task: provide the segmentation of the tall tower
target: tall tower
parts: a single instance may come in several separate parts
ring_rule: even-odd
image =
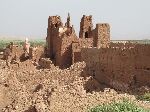
[[[96,24],[95,33],[94,37],[94,41],[95,45],[93,46],[100,48],[105,48],[109,47],[110,43],[110,27],[108,23],[99,23],[101,24]]]
[[[58,28],[63,26],[63,22],[62,24],[60,16],[56,16],[58,15],[54,16],[49,16],[48,21],[47,35],[46,39],[47,43],[46,41],[47,47],[47,54],[49,58],[53,59],[55,56],[54,57],[55,53],[55,45],[56,41],[55,43],[56,37],[58,34],[57,30]]]
[[[92,20],[92,16],[90,15],[91,16],[87,16],[83,15],[83,16],[80,23],[80,27],[79,38],[90,38],[92,34],[93,27]]]
[[[60,16],[56,16],[58,15],[54,16],[49,16],[48,21],[48,28],[56,28],[62,26],[62,22]]]

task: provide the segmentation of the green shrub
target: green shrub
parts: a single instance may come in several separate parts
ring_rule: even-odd
[[[150,93],[144,93],[143,95],[139,95],[138,94],[137,99],[145,101],[149,101],[150,103]]]
[[[9,42],[13,42],[19,46],[21,46],[25,43],[24,42],[23,40],[0,40],[0,49],[2,49],[7,48],[5,47],[11,43]],[[36,46],[45,46],[46,43],[45,40],[32,40],[34,41],[29,41],[31,46],[33,47]]]
[[[150,110],[147,110],[137,106],[133,103],[127,100],[123,100],[122,102],[117,102],[119,103],[114,102],[110,104],[106,104],[95,107],[90,109],[89,112],[150,112]]]
[[[30,45],[33,47],[38,46],[45,46],[46,42],[42,40],[38,40],[34,41],[30,41]]]

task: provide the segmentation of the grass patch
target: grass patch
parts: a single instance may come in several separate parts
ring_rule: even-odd
[[[139,100],[145,101],[149,101],[150,103],[150,93],[145,93],[142,95],[138,95],[137,98]]]
[[[122,102],[117,102],[119,103],[115,102],[108,104],[106,104],[98,106],[95,107],[90,109],[89,112],[150,112],[150,110],[142,109],[144,108],[139,107],[132,102],[131,102],[127,100],[123,100]]]
[[[23,40],[0,40],[0,49],[2,49],[7,48],[5,47],[11,43],[9,42],[13,42],[19,46],[22,46],[24,42]],[[46,41],[44,40],[42,40],[38,39],[40,40],[35,40],[29,41],[31,46],[33,47],[36,46],[45,46],[46,45]]]

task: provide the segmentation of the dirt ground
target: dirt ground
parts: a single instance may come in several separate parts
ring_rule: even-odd
[[[150,108],[150,103],[146,102],[137,101],[134,95],[129,95],[128,93],[124,93],[118,92],[113,89],[111,89],[104,85],[98,83],[96,80],[89,76],[84,72],[84,67],[87,65],[83,62],[76,63],[69,68],[62,70],[54,66],[50,69],[41,69],[33,64],[29,61],[24,62],[19,65],[10,65],[13,67],[7,68],[5,61],[0,59],[0,112],[86,112],[89,108],[106,103],[109,103],[113,101],[118,101],[124,99],[128,99],[134,101],[137,105],[142,106],[145,108]]]

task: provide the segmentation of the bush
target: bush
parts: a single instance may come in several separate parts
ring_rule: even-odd
[[[33,47],[38,46],[45,46],[46,42],[42,40],[37,40],[33,41],[30,41],[30,45]]]
[[[139,95],[138,94],[137,99],[145,101],[149,101],[150,103],[150,93],[144,93],[143,95]]]
[[[90,109],[89,112],[150,112],[150,110],[146,110],[142,108],[137,106],[133,103],[127,100],[123,100],[123,101],[118,103],[114,102],[110,104],[106,104],[95,107]]]

